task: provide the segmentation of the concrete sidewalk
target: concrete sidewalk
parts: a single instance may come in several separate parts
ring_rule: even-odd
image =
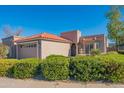
[[[13,79],[4,77],[0,77],[0,88],[124,88],[124,84],[114,84],[106,83],[94,82],[88,83],[73,81],[46,81],[42,80],[30,79],[23,80],[19,79]]]

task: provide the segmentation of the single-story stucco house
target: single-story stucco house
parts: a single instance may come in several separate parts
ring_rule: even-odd
[[[79,30],[76,30],[72,31],[62,32],[60,36],[54,35],[55,34],[43,33],[27,37],[13,36],[5,38],[2,39],[2,43],[8,45],[9,47],[9,57],[14,58],[20,59],[25,58],[42,58],[42,59],[47,57],[48,56],[53,54],[56,55],[70,56],[74,56],[79,54],[84,55],[90,55],[91,50],[94,49],[99,49],[103,52],[101,53],[106,53],[107,43],[107,39],[104,35],[104,34],[99,35],[85,36],[81,36],[81,32]]]

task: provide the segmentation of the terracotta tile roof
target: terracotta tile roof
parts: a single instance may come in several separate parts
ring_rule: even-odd
[[[72,42],[70,41],[59,36],[58,36],[51,34],[45,33],[41,33],[43,34],[39,34],[28,37],[22,38],[15,40],[14,41],[14,42],[18,42],[29,41],[37,39],[43,39],[55,41],[64,42]]]

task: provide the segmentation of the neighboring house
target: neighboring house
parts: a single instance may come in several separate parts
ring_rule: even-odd
[[[73,56],[80,54],[85,55],[90,55],[91,50],[94,49],[99,49],[103,52],[101,53],[106,53],[107,44],[107,40],[105,36],[103,35],[84,36],[81,36],[81,32],[79,30],[75,30],[75,31],[62,32],[60,36],[52,35],[54,34],[43,33],[35,35],[28,37],[23,37],[25,38],[19,37],[14,36],[2,39],[3,43],[9,46],[10,48],[10,57],[17,58],[17,59],[28,58],[34,58],[32,57],[41,58],[45,58],[50,55],[54,54],[56,55]]]
[[[97,35],[85,36],[81,36],[81,32],[79,31],[73,31],[69,32],[65,32],[61,33],[61,36],[64,38],[71,40],[73,43],[71,45],[71,55],[74,56],[78,54],[85,55],[90,55],[92,49],[100,49],[102,53],[106,53],[108,44],[107,39],[104,35],[104,34]]]
[[[99,35],[85,36],[83,38],[83,35],[80,39],[79,44],[79,53],[84,53],[82,54],[90,55],[92,49],[99,49],[102,53],[106,53],[107,49],[107,40],[105,36],[103,35],[105,34],[101,34]]]
[[[9,36],[11,37],[4,38],[2,39],[2,43],[8,46],[9,46],[9,52],[8,57],[11,58],[16,58],[16,46],[13,41],[21,38],[20,36]]]

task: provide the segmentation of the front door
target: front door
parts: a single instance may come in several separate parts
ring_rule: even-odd
[[[76,56],[76,46],[77,45],[73,44],[71,46],[71,56]]]

